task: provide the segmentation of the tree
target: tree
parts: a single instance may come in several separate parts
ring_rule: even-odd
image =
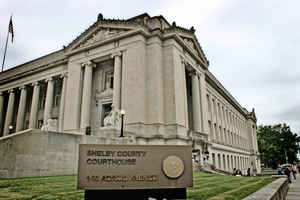
[[[277,124],[279,125],[267,126],[262,126],[264,125],[259,126],[257,130],[258,144],[259,151],[261,155],[261,160],[264,165],[269,167],[276,168],[278,164],[282,164],[287,162],[289,163],[293,163],[298,161],[297,154],[300,149],[297,142],[300,142],[300,137],[296,134],[291,131],[289,126],[285,124]]]

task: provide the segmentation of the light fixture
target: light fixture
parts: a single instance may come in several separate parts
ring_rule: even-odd
[[[8,129],[9,127],[9,134],[11,134],[13,130],[14,127],[11,125],[9,125]]]
[[[124,132],[123,131],[124,127],[123,123],[124,125],[124,116],[126,112],[124,111],[126,110],[122,110],[120,111],[121,117],[121,130],[120,137],[124,137]]]
[[[125,115],[126,114],[125,110],[121,110],[120,113],[121,115]]]

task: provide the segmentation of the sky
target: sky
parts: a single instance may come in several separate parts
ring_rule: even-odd
[[[240,104],[250,111],[254,107],[258,120],[257,124],[270,125],[278,123],[287,123],[293,131],[300,135],[300,52],[300,0],[253,0],[249,1],[241,0],[158,0],[147,1],[129,0],[123,1],[109,0],[53,0],[49,1],[43,0],[0,0],[0,59],[2,60],[10,15],[12,14],[15,36],[13,44],[9,41],[5,69],[13,67],[57,50],[68,44],[96,21],[99,13],[103,14],[104,18],[126,19],[146,12],[151,16],[162,15],[171,23],[175,20],[177,25],[187,28],[194,26],[196,30],[196,35],[210,63],[209,69]]]

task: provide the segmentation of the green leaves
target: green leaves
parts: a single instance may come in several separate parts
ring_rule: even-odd
[[[264,126],[262,125],[258,127],[257,131],[258,145],[262,163],[264,163],[265,167],[269,167],[276,168],[280,164],[286,163],[286,158],[288,163],[293,163],[298,161],[297,156],[299,149],[298,142],[300,142],[300,137],[296,134],[291,131],[289,126],[285,124],[278,124],[271,126]]]

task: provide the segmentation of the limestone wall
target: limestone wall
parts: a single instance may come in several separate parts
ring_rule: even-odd
[[[102,130],[101,135],[91,136],[58,132],[51,132],[34,129],[31,129],[0,138],[0,178],[9,178],[26,177],[77,174],[79,144],[142,144],[149,145],[153,144],[170,145],[184,145],[191,144],[187,138],[170,137],[168,138],[158,137],[147,138],[141,137],[136,137],[133,133],[125,132],[125,138],[119,138],[120,130]]]
[[[279,200],[286,199],[287,193],[289,188],[287,178],[280,178],[275,181],[269,184],[258,191],[254,193],[243,199],[244,200]]]
[[[107,141],[107,139],[103,137],[98,137],[65,133],[53,132],[48,132],[37,130],[28,130],[19,133],[0,138],[0,178],[13,178],[20,177],[43,176],[71,174],[77,174],[78,152],[79,143],[101,144],[112,143],[118,143],[118,141]]]

